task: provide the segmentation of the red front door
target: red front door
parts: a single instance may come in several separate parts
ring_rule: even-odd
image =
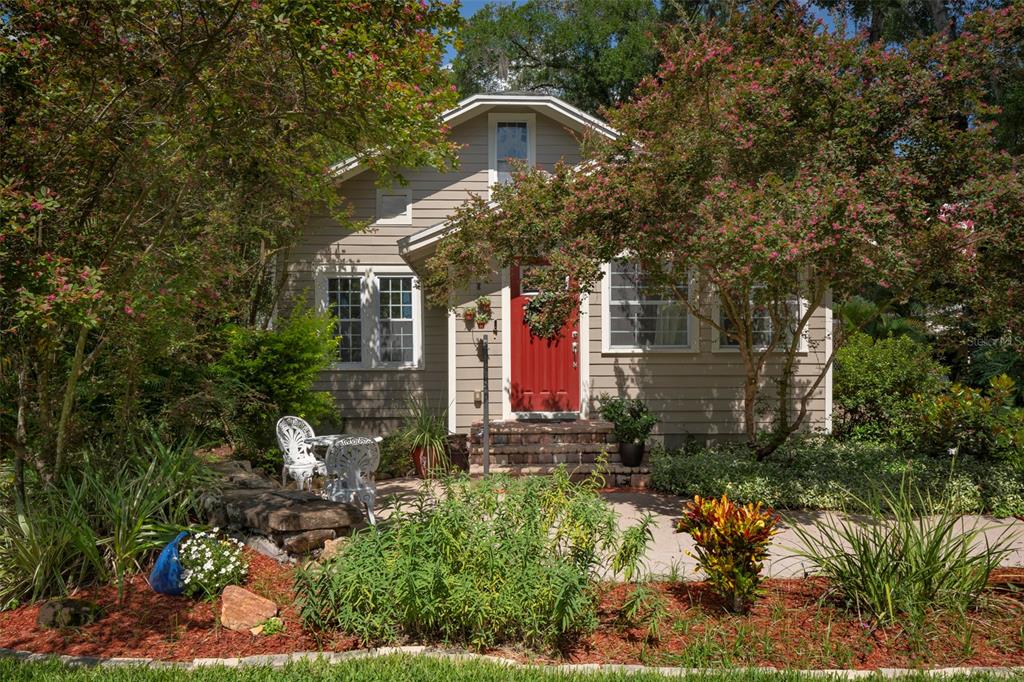
[[[514,412],[578,412],[580,399],[579,348],[579,317],[577,308],[556,339],[543,339],[533,335],[524,319],[524,307],[536,291],[529,290],[529,266],[524,266],[525,278],[519,267],[511,267],[510,272],[511,307],[509,325],[511,352],[511,405]]]

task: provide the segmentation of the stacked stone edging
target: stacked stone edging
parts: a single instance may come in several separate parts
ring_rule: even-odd
[[[938,678],[982,673],[1000,677],[1015,678],[1024,675],[1024,667],[963,667],[930,669],[884,668],[869,670],[841,669],[813,669],[807,670],[766,667],[710,668],[682,668],[619,664],[531,664],[496,656],[422,646],[404,646],[354,650],[343,652],[319,652],[313,651],[230,658],[198,658],[191,661],[166,661],[153,659],[116,657],[108,658],[36,653],[0,648],[0,656],[14,658],[28,662],[40,662],[56,660],[68,665],[116,667],[129,666],[190,670],[214,666],[233,667],[263,667],[280,668],[292,663],[321,661],[333,663],[392,655],[418,655],[457,661],[480,661],[518,668],[533,668],[554,672],[577,673],[633,673],[648,672],[670,677],[700,676],[719,673],[740,674],[752,672],[767,673],[793,672],[809,676],[844,679],[858,679],[874,677],[891,678],[921,675]]]

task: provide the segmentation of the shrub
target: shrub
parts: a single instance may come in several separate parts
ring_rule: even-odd
[[[259,330],[234,326],[226,328],[226,350],[211,369],[217,392],[224,398],[220,418],[230,439],[243,450],[266,448],[275,444],[275,422],[285,414],[299,416],[312,423],[337,421],[339,417],[331,393],[313,391],[313,384],[320,373],[331,361],[337,346],[334,320],[328,313],[319,314],[306,307],[296,307],[274,330]]]
[[[914,395],[930,396],[937,394],[943,386],[946,369],[932,358],[929,347],[906,336],[894,337],[876,340],[864,333],[853,333],[837,352],[834,376],[834,402],[837,409],[835,424],[835,435],[865,439],[891,439],[902,435],[904,441],[908,438]]]
[[[610,397],[606,395],[601,397],[600,408],[600,413],[603,419],[613,424],[613,435],[618,443],[631,443],[640,444],[646,442],[658,420],[649,410],[645,403],[639,399],[630,399],[619,397]]]
[[[384,437],[379,445],[380,453],[380,461],[376,475],[377,479],[404,477],[408,475],[413,467],[410,455],[410,449],[398,433]]]
[[[757,596],[764,559],[776,530],[778,518],[771,510],[762,509],[761,503],[741,505],[731,501],[724,495],[719,499],[705,499],[698,496],[683,507],[684,516],[677,524],[676,532],[688,532],[694,540],[698,565],[705,573],[714,590],[725,600],[727,607],[736,612],[746,612]]]
[[[857,501],[849,510],[857,515],[825,516],[815,521],[810,529],[795,523],[792,527],[801,545],[796,552],[811,562],[821,574],[829,579],[830,589],[861,616],[882,623],[901,623],[912,628],[920,627],[926,612],[931,609],[962,611],[974,605],[987,584],[992,571],[1011,550],[1011,537],[1005,533],[992,543],[984,537],[985,528],[961,530],[959,514],[944,511],[935,516],[922,516],[918,510],[934,508],[947,509],[950,504],[934,504],[906,478],[897,489],[885,488],[877,495]]]
[[[28,513],[22,516],[9,509],[0,510],[0,602],[40,599],[66,595],[72,588],[96,582],[116,581],[121,597],[126,579],[201,511],[200,498],[214,483],[208,467],[194,455],[194,442],[187,440],[166,444],[156,432],[149,431],[137,437],[107,438],[92,445],[82,456],[74,471],[52,484],[43,484],[29,496]]]
[[[1024,465],[1024,408],[1015,407],[1016,391],[1015,383],[1006,374],[991,378],[987,395],[976,389],[955,384],[940,395],[916,396],[913,407],[916,418],[914,440],[925,452],[932,454],[944,454],[952,450],[959,454],[986,459],[991,458],[1008,460]]]
[[[896,488],[905,475],[912,474],[922,490],[933,503],[950,505],[948,511],[960,513],[992,513],[1003,516],[1024,515],[1024,469],[1010,462],[991,462],[968,456],[940,459],[906,449],[897,444],[842,440],[823,436],[809,436],[789,440],[767,461],[757,462],[750,447],[737,443],[725,443],[707,447],[692,444],[680,450],[668,451],[656,446],[651,454],[652,488],[683,496],[719,497],[724,494],[738,502],[761,502],[776,509],[843,509],[858,497],[865,497],[878,484]]]
[[[596,476],[583,483],[572,483],[563,467],[550,477],[512,478],[495,476],[476,482],[466,478],[444,479],[439,486],[424,486],[418,504],[410,512],[396,510],[386,526],[357,531],[341,552],[322,564],[298,570],[296,584],[301,617],[306,629],[338,629],[367,643],[412,638],[464,643],[480,648],[506,643],[551,647],[560,639],[590,630],[596,623],[596,579],[602,563],[617,551],[620,541],[614,513],[595,491],[604,483]],[[623,571],[637,553],[633,545],[618,562]]]
[[[182,580],[185,594],[196,597],[215,597],[228,585],[240,584],[244,581],[248,571],[248,564],[242,551],[243,545],[237,539],[218,537],[218,528],[208,532],[201,532],[191,536],[181,543],[179,557],[182,568]]]

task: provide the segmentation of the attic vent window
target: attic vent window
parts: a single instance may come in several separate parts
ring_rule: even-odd
[[[410,188],[400,188],[393,190],[378,190],[377,197],[377,224],[397,224],[412,225],[412,200]]]

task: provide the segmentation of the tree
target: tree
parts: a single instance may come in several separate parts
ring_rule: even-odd
[[[620,0],[616,2],[600,0],[527,0],[519,4],[506,5],[488,4],[469,19],[461,35],[462,46],[452,65],[456,83],[463,95],[506,90],[538,91],[554,94],[585,110],[594,111],[626,99],[639,82],[657,67],[658,52],[653,36],[659,33],[659,12],[654,0]]]
[[[66,468],[69,449],[79,438],[104,429],[130,428],[140,417],[142,399],[152,383],[164,380],[155,367],[180,372],[183,359],[200,366],[211,361],[210,333],[227,321],[252,322],[266,305],[266,266],[292,239],[313,204],[325,204],[340,214],[330,165],[355,154],[386,176],[397,167],[446,166],[455,156],[439,122],[440,113],[454,104],[455,94],[439,65],[459,19],[456,9],[437,0],[311,3],[282,0],[140,0],[136,1],[16,0],[0,3],[0,353],[0,437],[5,454],[14,452],[19,470],[27,464],[48,480]]]
[[[1020,182],[1013,159],[997,150],[991,126],[979,121],[987,76],[995,66],[991,49],[980,50],[982,38],[972,32],[953,40],[925,39],[895,50],[829,34],[796,3],[767,4],[732,14],[721,26],[707,22],[693,38],[665,52],[660,73],[639,87],[632,101],[611,113],[611,124],[622,133],[617,139],[589,138],[581,167],[518,173],[511,185],[493,188],[494,209],[477,197],[454,216],[458,231],[444,241],[429,265],[427,285],[439,303],[455,287],[492,269],[544,255],[551,264],[540,286],[549,293],[549,314],[562,318],[582,292],[594,289],[601,276],[601,264],[626,254],[642,266],[646,279],[735,346],[745,373],[741,387],[746,438],[764,459],[806,422],[811,398],[834,361],[834,351],[811,382],[797,386],[793,378],[810,320],[832,297],[843,301],[871,284],[890,293],[878,311],[910,298],[940,273],[975,267],[988,249],[1003,254],[1009,223],[1022,217],[1022,206],[992,193]],[[762,395],[774,396],[774,424],[762,435],[754,409]],[[1018,21],[1024,7],[1007,14],[985,13],[977,24],[999,26]],[[974,229],[967,230],[951,204],[970,211]],[[962,126],[963,116],[978,120],[977,126]]]

